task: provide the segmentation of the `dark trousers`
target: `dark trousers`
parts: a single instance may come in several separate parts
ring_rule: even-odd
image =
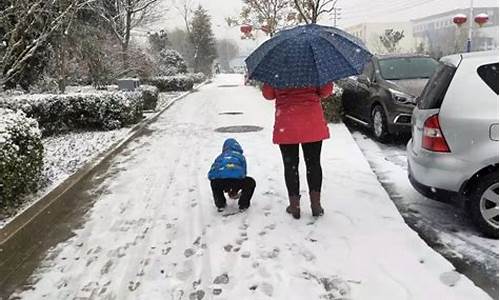
[[[322,180],[321,155],[322,141],[319,142],[307,143],[302,144],[302,148],[307,171],[307,180],[309,188],[309,191],[321,192]],[[284,165],[285,175],[285,181],[289,196],[297,196],[300,194],[299,173],[299,144],[291,144],[287,145],[280,145]]]
[[[254,179],[250,177],[247,177],[242,179],[217,179],[211,180],[211,186],[215,203],[218,208],[224,208],[226,205],[226,200],[224,192],[231,192],[235,194],[239,191],[241,191],[241,195],[238,203],[240,208],[245,209],[250,206],[250,201],[253,195],[256,185],[256,183]]]

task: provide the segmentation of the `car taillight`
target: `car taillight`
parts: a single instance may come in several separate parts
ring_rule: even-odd
[[[427,150],[434,152],[450,152],[449,147],[442,132],[440,127],[438,115],[433,115],[426,120],[424,124],[422,142],[422,147]]]

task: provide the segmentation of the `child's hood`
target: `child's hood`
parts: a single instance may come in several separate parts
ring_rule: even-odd
[[[243,150],[240,144],[233,138],[229,138],[224,142],[222,151],[224,152],[227,151],[235,151],[241,153],[239,154],[243,154]]]

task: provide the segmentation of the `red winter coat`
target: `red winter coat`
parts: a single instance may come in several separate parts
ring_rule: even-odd
[[[273,143],[278,144],[292,144],[307,143],[321,141],[330,137],[326,121],[325,121],[321,104],[321,99],[331,95],[333,91],[333,84],[330,83],[320,88],[311,87],[301,88],[276,89],[265,83],[262,90],[263,96],[269,100],[276,99],[275,108],[276,106],[274,131],[273,136]]]

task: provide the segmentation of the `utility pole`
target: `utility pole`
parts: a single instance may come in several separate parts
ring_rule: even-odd
[[[332,13],[334,27],[337,27],[337,24],[341,17],[342,8],[340,8],[334,7]]]
[[[473,12],[473,0],[471,0],[470,3],[470,9],[468,25],[468,33],[467,48],[467,52],[471,52],[472,50],[472,40],[473,22],[473,17],[474,19]]]

